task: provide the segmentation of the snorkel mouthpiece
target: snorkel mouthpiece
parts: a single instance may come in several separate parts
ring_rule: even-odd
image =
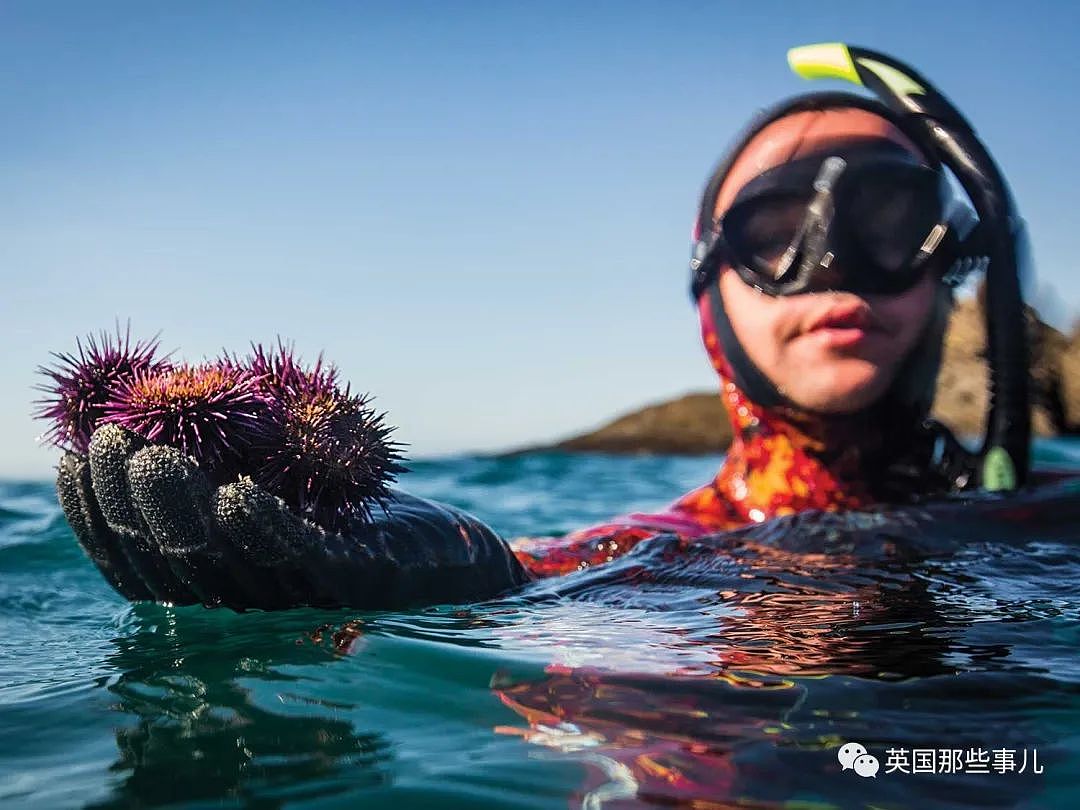
[[[1029,468],[1030,416],[1028,400],[1028,351],[1019,273],[1023,262],[1024,242],[1021,221],[1004,177],[964,116],[920,74],[897,60],[877,52],[838,43],[823,43],[792,48],[787,55],[792,71],[806,79],[841,79],[867,88],[898,115],[923,132],[924,142],[953,173],[973,202],[979,221],[974,238],[981,239],[986,258],[986,327],[990,373],[990,405],[977,473],[980,485],[987,490],[1013,490],[1025,482]]]

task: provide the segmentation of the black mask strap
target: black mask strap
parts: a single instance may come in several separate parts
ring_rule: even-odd
[[[784,397],[773,383],[751,360],[736,337],[731,323],[724,307],[718,283],[714,283],[706,290],[714,327],[724,355],[731,369],[734,383],[753,402],[765,407],[775,407],[785,404]]]

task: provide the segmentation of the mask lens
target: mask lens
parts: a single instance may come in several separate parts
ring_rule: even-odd
[[[724,216],[722,226],[725,239],[739,263],[768,281],[780,281],[784,275],[784,256],[796,238],[805,219],[809,200],[806,195],[776,194],[748,200],[736,205]]]
[[[844,220],[868,264],[879,273],[898,274],[907,270],[936,225],[942,221],[942,206],[937,178],[928,172],[910,173],[887,172],[880,175],[863,176],[854,184],[847,202]]]

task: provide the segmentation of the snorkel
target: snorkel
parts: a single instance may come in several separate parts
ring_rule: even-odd
[[[1020,279],[1021,223],[1005,178],[965,117],[921,75],[901,62],[877,52],[834,42],[796,47],[787,54],[792,70],[806,79],[837,78],[868,88],[893,111],[925,131],[926,140],[943,164],[953,172],[975,207],[980,223],[967,240],[979,245],[986,258],[986,294],[985,317],[990,375],[990,408],[979,456],[978,483],[986,490],[1011,490],[1023,484],[1029,469],[1030,415],[1028,401],[1028,353]]]

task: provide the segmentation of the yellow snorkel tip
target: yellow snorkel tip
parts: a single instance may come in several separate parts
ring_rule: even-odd
[[[867,71],[874,76],[866,78],[872,82],[879,82],[887,87],[891,93],[900,98],[907,96],[924,94],[926,90],[920,83],[897,65],[876,58],[869,52],[840,43],[819,43],[792,48],[788,52],[788,63],[795,73],[805,79],[838,79],[865,87],[863,76]]]
[[[801,77],[808,80],[821,79],[839,79],[862,85],[851,54],[847,46],[842,43],[819,43],[796,47],[789,50],[787,56],[788,62],[792,70]]]

